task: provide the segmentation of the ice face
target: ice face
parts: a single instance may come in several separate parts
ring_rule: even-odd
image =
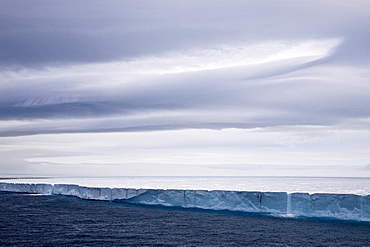
[[[341,218],[358,219],[362,219],[362,196],[354,195],[329,194],[315,194],[311,196],[311,210],[310,215],[320,217],[326,216],[327,217]]]
[[[73,196],[80,197],[81,193],[80,192],[80,186],[76,185],[66,184],[56,184],[53,186],[52,193],[52,194],[59,195]]]
[[[20,184],[14,183],[0,183],[0,191],[15,192],[23,192],[37,194],[51,194],[52,192],[53,186],[49,184],[28,184],[18,183]]]
[[[154,205],[173,206],[177,206],[184,207],[184,191],[180,190],[157,190],[149,189],[151,190],[146,190],[145,192],[141,190],[139,195],[131,198],[127,199],[127,202],[132,203],[141,204]]]
[[[282,213],[287,213],[287,193],[283,192],[266,192],[261,194],[262,198],[261,197],[262,206],[262,210],[263,212]]]
[[[110,201],[112,200],[112,190],[109,188],[96,188],[84,187],[80,187],[80,194],[81,195],[77,196],[83,199],[95,200]]]
[[[370,195],[366,195],[368,196],[363,196],[361,202],[362,202],[361,207],[362,215],[362,219],[365,219],[370,221]]]
[[[115,188],[111,189],[111,201],[126,201],[127,199],[134,198],[146,192],[147,190],[142,189],[124,188]]]
[[[291,204],[290,206],[291,210],[290,214],[297,215],[308,216],[310,213],[311,195],[307,193],[293,193],[289,196],[291,196],[290,202]]]
[[[312,194],[304,193],[268,192],[230,191],[216,190],[173,190],[151,189],[117,188],[105,188],[87,187],[70,184],[54,184],[56,185],[44,184],[0,183],[0,191],[33,193],[40,194],[48,194],[72,196],[90,200],[113,201],[121,201],[129,203],[153,205],[174,206],[188,208],[197,208],[217,210],[225,210],[249,212],[261,212],[282,215],[286,214],[291,215],[313,217],[327,217],[343,219],[359,220],[370,221],[370,195],[363,196],[350,194],[338,194],[320,193]]]
[[[286,193],[268,192],[248,192],[226,191],[189,190],[147,190],[147,191],[135,197],[131,198],[125,201],[132,203],[153,205],[176,206],[190,208],[197,208],[219,210],[230,210],[234,211],[257,212],[282,213],[286,213],[287,203],[286,199],[287,197]]]

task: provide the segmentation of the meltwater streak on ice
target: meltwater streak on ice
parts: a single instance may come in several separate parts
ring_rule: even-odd
[[[313,217],[326,217],[364,221],[370,221],[370,195],[365,196],[350,194],[338,194],[318,193],[314,194],[302,193],[270,192],[236,191],[210,190],[184,190],[142,189],[85,187],[71,184],[32,184],[10,183],[0,183],[0,191],[20,192],[74,196],[84,199],[108,201],[121,201],[129,203],[153,205],[175,206],[187,208],[197,208],[219,210],[227,210],[249,212],[258,212],[269,213],[279,215],[291,215]]]
[[[287,215],[291,215],[292,213],[292,205],[291,198],[292,194],[291,193],[287,193]]]

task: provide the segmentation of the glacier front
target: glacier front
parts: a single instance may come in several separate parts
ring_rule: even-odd
[[[366,221],[370,221],[370,195],[318,193],[311,194],[305,193],[268,192],[209,190],[196,190],[146,189],[124,188],[109,188],[89,187],[71,184],[35,184],[13,183],[0,183],[0,191],[55,195],[74,196],[83,199],[91,200],[112,201],[139,204],[154,205],[173,206],[187,208],[196,208],[218,210],[227,210],[245,212],[269,213],[279,215],[333,218],[351,220]]]

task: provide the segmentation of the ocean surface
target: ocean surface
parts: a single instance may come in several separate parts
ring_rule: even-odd
[[[0,192],[0,246],[370,246],[370,224],[362,222],[299,218],[285,218],[268,216],[261,214],[239,213],[234,212],[191,209],[170,208],[155,206],[144,206],[121,203],[81,200],[73,197]]]
[[[8,179],[0,180],[4,182],[25,183],[71,184],[75,184],[83,186],[94,187],[124,188],[165,189],[213,190],[229,190],[234,191],[289,192],[322,193],[351,194],[364,195],[370,195],[370,178],[346,178],[324,177],[56,177],[54,178],[28,178]]]

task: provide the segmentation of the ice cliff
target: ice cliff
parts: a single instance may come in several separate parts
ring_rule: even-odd
[[[9,183],[0,183],[0,191],[31,193],[40,194],[73,196],[89,200],[118,201],[130,203],[153,205],[174,206],[186,208],[197,208],[219,210],[226,210],[248,212],[257,212],[284,215],[314,217],[323,217],[364,221],[370,221],[370,195],[363,196],[351,194],[330,194],[318,193],[314,194],[302,193],[267,192],[229,191],[213,190],[215,191],[199,190],[170,190],[148,189],[114,188],[97,188],[68,184],[31,184]]]

